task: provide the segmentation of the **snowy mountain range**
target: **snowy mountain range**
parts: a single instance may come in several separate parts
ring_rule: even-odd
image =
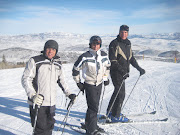
[[[89,45],[89,39],[92,35],[75,34],[71,33],[55,32],[51,32],[53,33],[39,33],[35,34],[17,35],[12,36],[8,35],[1,35],[0,38],[0,59],[2,59],[3,55],[4,55],[7,61],[10,62],[25,62],[31,57],[35,55],[38,55],[43,50],[44,44],[47,40],[52,39],[57,41],[59,45],[59,51],[58,55],[61,57],[62,61],[72,62],[77,59],[77,58],[80,54],[88,49]],[[159,34],[141,35],[130,35],[129,38],[132,44],[132,48],[135,56],[138,58],[142,58],[142,56],[149,59],[158,60],[169,61],[173,62],[176,55],[177,59],[177,62],[180,62],[180,33],[167,33],[163,34]],[[108,46],[112,40],[116,38],[116,35],[99,35],[102,39],[103,43],[102,47],[106,52],[108,48]]]

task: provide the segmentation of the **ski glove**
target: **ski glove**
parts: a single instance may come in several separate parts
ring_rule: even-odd
[[[106,81],[104,81],[104,86],[110,85],[109,84],[109,79]]]
[[[33,103],[36,105],[41,106],[43,102],[44,98],[44,96],[40,94],[36,94],[38,95],[34,95],[32,98]]]
[[[140,76],[144,74],[145,74],[145,70],[139,67],[138,71],[140,72]]]
[[[78,83],[77,84],[78,88],[83,92],[84,95],[84,84],[80,82]]]
[[[123,76],[123,78],[124,80],[128,78],[129,77],[129,73],[125,73]]]
[[[68,96],[73,102],[75,100],[76,96],[76,94],[71,94]]]

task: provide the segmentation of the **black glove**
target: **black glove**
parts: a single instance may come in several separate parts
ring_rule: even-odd
[[[75,94],[71,94],[68,96],[70,99],[70,101],[67,107],[67,110],[69,110],[69,107],[73,105],[76,98],[76,95]]]
[[[145,74],[145,70],[139,67],[138,71],[140,72],[140,76],[144,74]]]
[[[123,76],[123,78],[124,80],[128,78],[129,77],[129,73],[125,73]]]
[[[77,84],[78,88],[84,93],[84,84],[80,82],[78,83]]]
[[[106,81],[104,81],[104,86],[110,85],[109,84],[109,79]]]
[[[68,96],[73,102],[75,100],[76,96],[76,94],[71,94]]]

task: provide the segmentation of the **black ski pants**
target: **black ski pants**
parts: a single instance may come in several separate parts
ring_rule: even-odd
[[[54,128],[55,118],[54,120],[55,112],[55,106],[40,106],[42,107],[38,108],[38,112],[36,126],[34,135],[52,135],[52,131]],[[34,123],[37,107],[37,105],[35,109],[33,109],[33,108],[30,104],[29,109],[30,107],[30,114],[32,127],[34,127]]]
[[[87,132],[90,133],[97,129],[97,115],[98,111],[99,103],[102,87],[102,83],[99,85],[98,86],[92,85],[85,83],[84,86],[85,86],[86,98],[88,109],[87,109],[85,121],[86,127]]]
[[[122,78],[121,74],[119,74],[118,72],[115,71],[112,71],[112,70],[110,71],[111,78],[114,86],[114,91],[112,95],[108,105],[108,103],[107,114],[109,111],[110,110],[110,112],[112,112],[112,116],[114,116],[114,117],[119,117],[121,112],[121,107],[122,107],[123,102],[125,98],[125,81],[123,82],[123,78]],[[121,89],[120,89],[121,84],[122,84],[122,86]],[[112,103],[114,102],[114,105],[112,106]],[[116,95],[117,95],[117,98],[115,99]],[[119,91],[119,94],[117,95],[118,92]],[[121,90],[119,91],[119,89]],[[115,103],[114,100],[115,100]],[[123,83],[123,84],[122,83]],[[111,106],[112,106],[112,107]],[[111,109],[111,110],[110,109]]]

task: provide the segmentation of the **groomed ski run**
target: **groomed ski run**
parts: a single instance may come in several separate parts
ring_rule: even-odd
[[[179,111],[180,105],[180,95],[179,97],[180,89],[180,84],[179,80],[180,68],[179,64],[146,60],[138,60],[139,64],[143,66],[147,71],[146,75],[142,76],[136,86],[122,113],[130,119],[137,120],[148,120],[155,119],[168,118],[168,121],[163,123],[131,124],[114,124],[98,125],[101,127],[107,132],[111,135],[155,135],[178,135],[180,131],[179,124],[180,126],[180,115]],[[4,134],[29,135],[32,133],[32,128],[30,123],[29,112],[25,91],[21,86],[21,79],[24,68],[18,68],[16,69],[12,69],[0,70],[0,94],[1,92],[0,99],[0,134]],[[85,96],[81,93],[76,100],[74,105],[73,105],[69,116],[67,122],[76,125],[84,121],[85,116],[87,107],[86,105]],[[56,117],[55,115],[56,122],[54,130],[52,135],[60,135],[62,131],[57,131],[67,112],[65,104],[66,102],[66,98],[60,90],[58,90],[57,97],[57,102]],[[70,84],[69,87],[76,95],[79,91],[72,77],[72,71],[73,64],[64,64],[64,68],[67,84]],[[128,96],[139,74],[132,66],[131,68],[130,76],[127,80],[126,84],[126,97]],[[113,89],[112,82],[110,82],[110,85],[106,87],[106,91],[103,99],[101,114],[106,114],[106,109]],[[66,126],[64,131],[64,135],[80,135],[74,131],[67,126]],[[156,111],[156,115],[134,116],[127,116],[133,114],[137,114],[147,112],[151,112]],[[67,104],[70,102],[67,100]]]

